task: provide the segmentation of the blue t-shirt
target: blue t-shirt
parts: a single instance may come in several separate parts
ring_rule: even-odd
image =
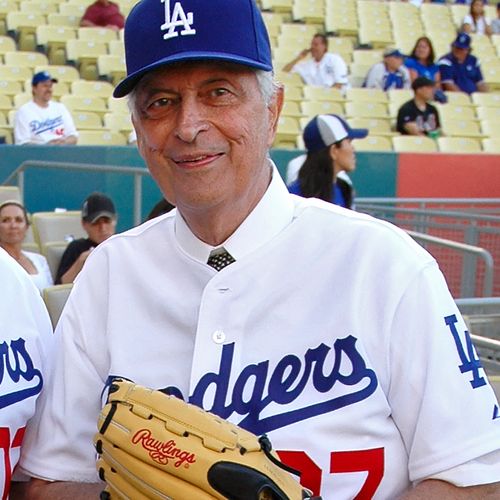
[[[423,64],[416,59],[410,57],[405,60],[404,64],[410,71],[410,69],[416,72],[418,76],[425,77],[433,81],[436,81],[436,75],[439,71],[439,66],[434,63],[427,66]]]
[[[470,54],[469,53],[463,63],[459,63],[453,55],[450,53],[441,58],[438,62],[441,75],[441,82],[452,81],[464,92],[470,94],[477,91],[477,83],[482,81],[483,77],[479,63],[476,57]]]
[[[337,182],[332,191],[332,195],[330,201],[332,203],[345,208],[348,208],[346,202],[344,195]],[[295,194],[299,196],[303,196],[300,187],[300,183],[298,179],[288,185],[288,189],[290,193]]]

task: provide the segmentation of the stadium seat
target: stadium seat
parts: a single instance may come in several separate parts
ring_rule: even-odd
[[[444,94],[446,95],[449,104],[459,106],[472,106],[473,104],[469,95],[463,92],[449,91],[445,91]],[[500,101],[499,104],[500,106]]]
[[[22,201],[20,189],[16,186],[8,186],[0,185],[0,204],[4,202],[9,200],[13,200]]]
[[[441,127],[445,135],[455,137],[482,137],[483,135],[480,130],[478,122],[474,120],[467,120],[449,119],[446,117],[441,117]]]
[[[351,118],[349,121],[350,126],[354,128],[364,128],[368,129],[371,135],[382,136],[393,136],[397,133],[391,130],[391,123],[389,119],[385,118]]]
[[[414,98],[414,92],[409,89],[391,89],[387,91],[387,95],[389,103],[392,104],[399,109],[400,106],[410,100]]]
[[[346,101],[365,102],[375,102],[387,104],[388,100],[386,93],[382,89],[354,88],[348,88],[346,91]]]
[[[286,101],[286,99],[284,103],[282,109],[281,116],[288,116],[295,117],[299,118],[303,116],[303,114],[298,101]]]
[[[500,137],[500,116],[498,119],[490,120],[488,119],[480,121],[481,131],[482,129],[483,134],[489,137]]]
[[[120,56],[108,54],[98,56],[97,61],[97,65],[98,71],[100,78],[105,78],[109,81],[114,85],[115,85],[125,77],[126,73],[126,68],[124,59]]]
[[[302,88],[296,87],[286,87],[285,90],[284,95],[285,93],[285,99],[288,101],[302,101],[304,98],[302,90]]]
[[[374,48],[381,48],[385,47],[394,43],[393,35],[391,28],[381,28],[368,24],[360,25],[359,34],[359,40],[360,44],[364,45],[368,45]]]
[[[434,152],[438,151],[437,143],[432,139],[428,137],[423,136],[403,135],[392,137],[393,149],[398,152]]]
[[[6,144],[13,144],[13,137],[12,128],[0,127],[0,135],[1,141]]]
[[[102,98],[96,97],[87,97],[71,95],[66,95],[61,97],[60,101],[72,112],[85,111],[89,111],[97,113],[102,117],[108,110],[106,105],[106,101]]]
[[[22,83],[27,79],[31,79],[33,72],[32,68],[22,66],[14,65],[6,65],[0,65],[0,80],[11,80],[18,81]]]
[[[112,95],[114,87],[111,83],[104,81],[91,81],[77,80],[72,82],[71,83],[71,93],[74,95],[86,97],[99,97],[104,99],[108,99]]]
[[[392,146],[391,139],[384,136],[380,136],[370,135],[362,139],[357,140],[353,143],[355,151],[392,151]]]
[[[301,77],[298,73],[294,73],[284,72],[278,69],[275,73],[275,77],[278,82],[285,84],[286,89],[290,86],[302,87],[304,84]]]
[[[315,116],[321,114],[331,114],[344,115],[344,110],[342,102],[328,101],[320,101],[312,100],[310,101],[304,101],[300,103],[302,115],[310,119]]]
[[[23,85],[21,82],[12,80],[0,80],[0,94],[9,96],[12,100],[13,96],[19,93],[23,92]]]
[[[124,60],[125,56],[125,51],[124,44],[122,40],[113,40],[108,43],[108,51],[110,55],[114,55],[122,57]]]
[[[449,7],[452,19],[455,26],[459,30],[462,26],[464,17],[468,14],[470,9],[469,5],[463,4],[450,4]]]
[[[482,68],[483,73],[484,81],[488,86],[490,90],[494,90],[495,91],[500,90],[500,65],[494,66],[488,65]]]
[[[483,150],[489,153],[500,154],[500,137],[495,137],[497,138],[486,138],[482,139]]]
[[[263,10],[267,10],[275,12],[284,12],[291,13],[293,5],[293,0],[261,0],[261,5]]]
[[[72,116],[77,130],[97,129],[102,127],[103,123],[100,116],[96,112],[82,111],[78,111],[80,112],[72,113]]]
[[[48,65],[48,59],[46,55],[42,53],[38,52],[26,51],[15,51],[11,52],[6,52],[4,55],[4,64],[9,65],[29,68],[32,70],[39,65]]]
[[[37,212],[32,215],[32,222],[35,240],[43,250],[45,243],[56,241],[69,241],[75,238],[85,238],[87,236],[81,224],[81,211],[67,211],[65,212]]]
[[[13,11],[18,10],[18,6],[17,1],[13,0],[0,0],[0,36],[4,36],[7,35],[7,27],[6,18],[8,13]],[[9,50],[15,50],[15,46],[14,49]]]
[[[42,246],[41,253],[46,257],[53,279],[55,280],[60,261],[64,252],[70,242],[62,240],[63,241],[56,241],[48,242]]]
[[[7,13],[6,20],[7,31],[11,33],[17,40],[19,50],[24,51],[32,51],[36,50],[36,28],[41,25],[46,24],[46,16],[42,14],[31,13],[15,10]]]
[[[58,85],[62,83],[66,83],[68,84],[72,82],[81,79],[78,70],[74,66],[64,65],[41,65],[35,67],[34,72],[45,71],[49,72],[52,76],[58,80]]]
[[[103,54],[107,54],[107,43],[105,42],[81,40],[77,39],[67,40],[66,47],[66,52],[68,60],[73,62],[79,69],[81,77],[87,80],[98,80],[97,57]]]
[[[107,131],[102,129],[100,130],[84,130],[79,132],[78,145],[82,145],[86,146],[90,145],[111,146],[124,146],[128,143],[125,138],[122,134],[114,132]]]
[[[79,27],[77,30],[77,39],[95,42],[101,42],[108,43],[113,40],[117,40],[118,38],[117,32],[111,29],[99,27]]]
[[[492,107],[496,107],[500,108],[500,93],[484,93],[476,92],[471,95],[472,101],[476,106]],[[500,109],[498,112],[500,113]]]
[[[55,285],[45,288],[42,293],[43,299],[49,314],[53,328],[55,329],[66,302],[73,286],[72,282],[71,284],[67,284]]]
[[[466,106],[456,105],[449,102],[444,104],[435,103],[435,106],[438,110],[441,120],[473,120],[477,119],[474,106]]]
[[[385,118],[389,117],[387,107],[384,103],[372,102],[354,102],[350,101],[345,103],[345,108],[347,117],[355,118],[356,117],[379,118]]]
[[[23,93],[16,94],[13,98],[14,107],[15,109],[13,110],[14,112],[20,107],[33,98],[32,94],[27,92],[21,92]]]
[[[371,67],[373,65],[377,63],[382,61],[383,55],[383,51],[374,49],[373,50],[365,49],[355,49],[353,52],[353,62]]]
[[[85,12],[86,8],[90,2],[88,2],[85,4],[76,4],[72,2],[68,1],[61,1],[59,8],[59,13],[65,15],[70,15],[77,16],[80,20]]]
[[[344,98],[340,89],[334,88],[327,88],[315,86],[308,85],[304,85],[303,88],[304,100],[309,101],[323,101],[344,102]]]
[[[481,147],[480,140],[475,138],[465,137],[440,137],[437,139],[439,151],[443,152],[452,153],[481,153]]]
[[[63,14],[59,12],[57,13],[51,13],[47,15],[47,24],[53,26],[57,26],[77,28],[79,25],[81,19],[81,15],[69,14]]]
[[[72,27],[52,25],[44,25],[36,27],[36,35],[37,45],[45,51],[48,57],[50,64],[59,65],[64,65],[67,59],[66,50],[66,43],[68,40],[76,38],[76,29]]]
[[[322,24],[324,21],[325,11],[324,0],[294,0],[292,8],[292,17],[295,22],[312,23],[317,23]]]
[[[6,52],[11,52],[16,50],[16,46],[15,42],[13,38],[9,36],[1,35],[0,38],[0,62],[3,62],[3,57]],[[1,25],[1,14],[0,16],[0,27]]]
[[[365,79],[368,72],[372,65],[370,64],[358,63],[354,62],[349,65],[349,78],[350,84],[354,87],[361,87]],[[353,56],[354,58],[354,51]]]
[[[325,30],[329,33],[334,33],[340,36],[353,36],[358,34],[359,30],[359,24],[358,17],[356,12],[347,11],[343,13],[336,12],[335,10],[330,10],[329,7],[330,2],[327,3],[325,18]]]
[[[127,100],[128,99],[120,98],[109,97],[107,101],[107,107],[109,111],[109,112],[116,113],[130,113]]]
[[[276,136],[273,147],[278,148],[295,148],[297,136],[301,135],[301,131],[299,127],[299,123],[297,119],[293,117],[285,116],[281,116],[278,122],[278,126]]]
[[[104,115],[104,127],[112,132],[116,132],[124,134],[127,136],[133,129],[130,113],[109,112]]]
[[[50,13],[58,13],[58,4],[50,2],[34,0],[22,0],[20,3],[19,11],[34,14],[41,14],[46,16]]]
[[[2,94],[0,91],[0,112],[7,113],[12,109],[13,105],[13,99],[10,95],[6,94]]]

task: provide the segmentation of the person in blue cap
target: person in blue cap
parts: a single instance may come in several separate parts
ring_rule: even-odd
[[[461,91],[470,94],[477,92],[488,92],[488,87],[484,80],[479,62],[477,58],[471,54],[471,38],[469,34],[465,33],[459,33],[451,46],[451,52],[439,59],[438,63],[441,75],[441,82],[443,90],[448,91]]]
[[[392,89],[406,89],[411,87],[411,81],[409,71],[403,64],[404,60],[404,56],[398,48],[392,47],[387,47],[383,53],[383,61],[379,62],[372,66],[368,72],[362,87],[371,88],[378,88],[386,91]]]
[[[352,129],[344,119],[337,115],[317,115],[307,124],[303,132],[303,138],[307,151],[307,155],[298,173],[298,178],[288,186],[290,192],[307,198],[314,197],[327,201],[346,208],[353,208],[353,190],[352,183],[347,174],[355,169],[356,159],[352,140],[367,137],[368,129]]]
[[[139,151],[166,199],[177,208],[103,242],[91,252],[75,283],[56,328],[56,358],[36,413],[27,427],[18,470],[32,477],[26,498],[77,499],[97,498],[105,485],[97,471],[93,440],[102,403],[117,376],[186,400],[258,435],[267,434],[282,462],[302,472],[302,485],[325,499],[445,499],[498,498],[500,491],[500,423],[498,402],[474,350],[467,329],[435,260],[403,231],[387,223],[319,200],[290,195],[270,156],[283,100],[283,87],[274,81],[270,41],[255,0],[142,0],[131,10],[125,25],[126,77],[114,90],[115,98],[128,95]],[[138,455],[149,453],[163,463],[182,453],[182,442],[163,442],[154,431]],[[165,491],[154,498],[225,498],[253,500],[259,497],[255,492],[231,493],[235,478],[228,474],[223,494],[213,492],[189,496]],[[318,122],[319,134],[311,134],[311,146],[320,148],[332,139]],[[176,481],[185,486],[194,474],[183,466]],[[136,482],[151,487],[151,479],[137,469]],[[171,484],[173,476],[167,476],[161,486]]]
[[[64,104],[52,100],[53,86],[58,81],[45,71],[34,73],[31,84],[33,99],[20,107],[15,116],[14,127],[14,134],[15,144],[42,144],[59,145],[76,144],[78,135],[74,122],[68,110]]]

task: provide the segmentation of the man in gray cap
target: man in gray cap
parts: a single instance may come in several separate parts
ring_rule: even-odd
[[[268,434],[282,462],[302,471],[302,484],[325,499],[342,498],[482,498],[499,495],[500,467],[498,403],[473,348],[465,326],[434,259],[402,231],[390,225],[316,199],[290,195],[269,157],[283,100],[283,88],[273,83],[270,44],[262,18],[253,0],[141,0],[130,13],[124,28],[128,77],[115,89],[115,97],[129,95],[139,151],[167,200],[177,209],[106,241],[93,250],[77,280],[57,327],[58,355],[38,411],[26,431],[20,469],[32,477],[31,498],[90,498],[102,489],[95,467],[95,451],[92,441],[101,404],[116,376],[180,397],[258,434]],[[251,493],[230,498],[254,499]],[[160,452],[167,443],[155,443]]]

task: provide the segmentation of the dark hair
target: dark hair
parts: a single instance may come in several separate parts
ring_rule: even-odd
[[[330,202],[332,198],[333,183],[334,175],[333,160],[330,154],[330,147],[336,147],[336,144],[311,153],[308,153],[306,159],[299,171],[298,178],[302,195],[305,198],[314,197]]]
[[[163,214],[167,213],[174,208],[175,208],[175,206],[171,204],[166,200],[165,199],[161,199],[160,201],[156,203],[147,216],[146,221],[148,221]]]
[[[484,0],[471,0],[471,2],[469,8],[469,13],[474,23],[474,25],[476,25],[476,21],[482,17],[481,15],[476,17],[474,13],[473,12],[473,4],[477,3],[475,2],[480,2],[483,6],[483,8],[485,3]],[[484,12],[483,15],[484,17]]]
[[[320,38],[325,45],[328,50],[328,44],[329,44],[327,36],[321,33],[317,33],[312,37],[315,38]]]
[[[426,64],[429,65],[433,64],[435,59],[435,54],[434,50],[433,45],[429,37],[425,36],[421,36],[423,37],[418,38],[410,55],[411,58],[417,59],[416,52],[417,45],[418,45],[420,41],[424,41],[427,42],[430,49],[429,55],[426,61]]]
[[[29,226],[30,223],[28,215],[26,209],[22,203],[16,200],[8,200],[0,204],[0,211],[1,213],[2,209],[8,206],[16,206],[22,209],[24,216],[26,224]]]

